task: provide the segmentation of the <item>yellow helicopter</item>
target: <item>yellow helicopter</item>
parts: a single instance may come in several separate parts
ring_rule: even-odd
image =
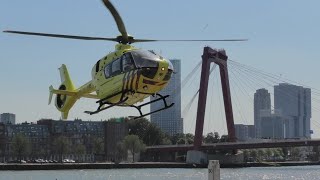
[[[62,115],[62,119],[67,119],[70,110],[79,98],[90,98],[97,99],[98,107],[95,111],[84,111],[91,115],[115,106],[135,107],[141,115],[133,118],[138,118],[173,107],[174,103],[168,104],[166,100],[169,95],[162,95],[157,93],[167,85],[174,70],[170,61],[151,51],[135,48],[131,43],[141,42],[164,41],[246,41],[246,39],[203,40],[164,40],[142,39],[136,39],[132,36],[128,35],[124,24],[118,12],[109,0],[102,0],[103,3],[111,13],[121,34],[115,38],[97,37],[78,36],[59,34],[38,33],[34,32],[14,31],[8,30],[2,32],[19,34],[73,39],[86,40],[102,40],[119,42],[115,47],[115,51],[108,54],[96,62],[92,69],[91,75],[93,79],[78,88],[75,87],[69,75],[67,68],[64,64],[59,68],[61,80],[61,84],[58,89],[54,89],[53,86],[48,87],[50,92],[49,99],[49,105],[51,102],[53,94],[56,94],[55,105]],[[147,113],[142,113],[141,109],[143,106],[163,100],[163,107],[155,111]],[[158,97],[154,100],[140,105],[134,105],[152,95]]]

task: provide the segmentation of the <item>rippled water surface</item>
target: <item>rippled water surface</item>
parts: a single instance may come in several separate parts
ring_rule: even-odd
[[[207,180],[207,169],[109,169],[105,170],[67,170],[33,171],[0,171],[0,180],[40,180],[44,179],[53,180],[89,180],[93,179],[102,180],[162,180],[166,179],[175,180]],[[311,180],[316,180],[320,179],[320,166],[302,166],[300,167],[275,167],[253,168],[223,169],[221,169],[221,179],[226,180],[251,180],[270,179]]]

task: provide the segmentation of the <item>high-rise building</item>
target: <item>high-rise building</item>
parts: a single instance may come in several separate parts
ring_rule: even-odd
[[[256,134],[255,131],[255,126],[253,125],[247,125],[248,127],[248,136],[250,139],[254,139],[256,137],[255,134]]]
[[[5,113],[1,114],[0,118],[0,122],[4,123],[5,124],[15,124],[16,118],[15,114],[9,113]]]
[[[246,141],[249,137],[249,132],[248,125],[240,124],[235,124],[235,131],[237,140],[242,141]]]
[[[176,59],[172,59],[174,60],[170,60],[173,65],[174,69],[174,71],[168,84],[164,89],[159,92],[162,95],[170,95],[167,99],[168,104],[173,103],[175,104],[170,108],[157,113],[151,114],[151,122],[157,125],[161,130],[170,135],[174,135],[179,133],[183,133],[183,120],[181,116],[181,64],[180,60]],[[163,107],[164,106],[162,101],[159,101],[151,104],[150,107],[151,112],[159,109]],[[151,97],[151,101],[155,99],[155,97]]]
[[[304,87],[285,83],[281,83],[281,84],[274,86],[274,99],[275,109],[280,110],[282,114],[291,118],[287,128],[288,130],[287,138],[311,138],[310,132],[311,132],[310,126],[311,112],[311,89],[307,88],[302,88]]]
[[[287,116],[282,115],[280,111],[274,110],[276,111],[266,110],[262,110],[260,111],[261,131],[261,136],[262,138],[273,139],[283,139],[287,136],[285,134],[286,132],[286,123],[289,119],[285,117]]]
[[[254,124],[255,128],[256,138],[261,138],[261,120],[260,116],[261,110],[270,110],[271,108],[271,102],[270,93],[265,89],[258,89],[254,95]]]

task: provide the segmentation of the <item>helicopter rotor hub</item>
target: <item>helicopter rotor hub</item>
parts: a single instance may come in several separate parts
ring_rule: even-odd
[[[125,38],[121,35],[119,36],[117,36],[116,39],[117,42],[123,44],[129,44],[134,43],[134,37],[130,36],[129,36],[126,38]]]

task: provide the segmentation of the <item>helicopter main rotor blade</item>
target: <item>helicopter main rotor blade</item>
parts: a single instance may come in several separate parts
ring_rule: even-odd
[[[216,41],[223,41],[221,42],[226,41],[248,41],[248,39],[222,39],[208,40],[202,39],[204,40],[161,40],[145,39],[133,39],[133,42],[154,42],[158,41],[169,42],[201,42]]]
[[[2,32],[8,33],[21,34],[26,35],[43,36],[49,37],[62,38],[72,39],[85,40],[102,40],[113,41],[117,42],[118,40],[115,38],[96,37],[80,36],[69,35],[59,34],[40,33],[33,32],[15,31],[7,30]]]
[[[125,43],[130,41],[129,40],[128,35],[124,24],[122,19],[120,15],[116,9],[109,0],[102,0],[104,4],[111,13],[113,17],[116,22],[118,29],[122,35],[123,40]]]

